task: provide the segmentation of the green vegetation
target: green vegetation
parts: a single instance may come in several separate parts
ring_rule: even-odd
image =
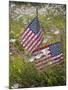
[[[11,56],[10,54],[9,69],[9,88],[13,88],[11,87],[18,83],[19,85],[19,87],[25,87],[23,88],[30,87],[35,87],[56,86],[66,85],[66,67],[65,62],[66,62],[64,58],[64,63],[62,65],[58,65],[53,68],[47,68],[47,69],[46,71],[44,67],[44,71],[42,72],[37,71],[35,66],[33,62],[28,62],[28,58],[32,57],[31,56],[31,54],[26,51],[20,44],[20,39],[21,31],[22,33],[25,29],[35,16],[30,16],[24,15],[24,18],[23,16],[18,20],[14,20],[10,18],[8,19],[10,20],[9,23],[10,27],[9,34],[9,39],[16,39],[16,41],[12,43],[10,43],[10,45],[12,44],[12,46],[10,47],[15,46],[15,48],[17,48],[21,53],[22,51],[22,55],[21,56],[18,51],[18,54],[14,52],[13,54],[13,51]],[[59,16],[45,15],[39,15],[39,17],[40,23],[44,30],[44,35],[46,40],[46,36],[50,36],[53,37],[46,42],[48,43],[42,43],[41,47],[42,46],[44,46],[46,44],[54,43],[62,40],[63,45],[64,44],[63,48],[64,56],[65,58],[65,50],[66,48],[64,43],[65,41],[65,20],[64,16],[58,15]],[[60,32],[63,32],[61,33],[59,34],[61,35],[56,35],[50,30],[56,30],[56,28],[60,30]],[[26,60],[25,60],[24,56],[27,56]],[[19,5],[18,7],[20,7]],[[49,17],[49,21],[48,19]]]
[[[24,60],[22,59],[18,56],[17,56],[13,58],[12,56],[12,60],[10,64],[10,71],[9,69],[10,73],[9,72],[10,76],[10,89],[12,85],[13,86],[15,83],[19,83],[21,86],[22,87],[38,87],[41,86],[39,87],[50,86],[56,86],[65,85],[66,84],[65,71],[65,66],[64,65],[60,65],[50,69],[50,68],[47,70],[43,72],[38,72],[34,66],[34,64],[32,63],[22,61]]]

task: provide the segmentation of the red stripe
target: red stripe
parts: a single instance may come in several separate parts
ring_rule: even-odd
[[[26,36],[29,31],[29,27],[27,30],[23,32],[22,39]]]
[[[56,63],[51,64],[53,65],[48,65],[46,68],[44,67],[46,66],[38,67],[37,66],[37,70],[43,70],[44,68],[46,69],[48,68],[55,67],[53,66],[58,65],[64,62],[64,60],[62,60]]]
[[[42,50],[44,50],[44,49],[42,49],[37,51],[34,50],[33,55],[37,55],[37,54],[42,52]],[[51,51],[50,50],[49,47],[46,47],[45,50]],[[37,49],[36,48],[36,50],[37,50]]]
[[[46,60],[46,59],[40,63],[36,64],[37,67],[39,67],[39,66],[47,64],[49,62],[53,62],[51,63],[56,62],[61,60],[61,58],[57,58],[56,60],[49,60],[51,59]],[[63,59],[63,58],[62,57],[62,59]]]
[[[40,35],[35,38],[35,39],[30,42],[28,48],[27,46],[28,51],[29,49],[32,45],[32,44],[38,40],[39,37],[40,39],[41,33]]]
[[[36,65],[37,64],[46,60],[47,58],[48,60],[51,56],[51,55],[47,57],[44,56],[44,59],[39,60],[35,60]]]
[[[37,41],[39,42],[36,42],[35,46],[34,44],[31,50],[30,51],[32,52],[40,45],[41,41],[40,39],[42,38],[42,37]]]
[[[50,60],[46,60],[46,59],[38,63],[36,63],[36,67],[39,67],[48,63],[49,61]]]
[[[26,40],[27,44],[25,44],[25,47],[29,46],[27,45],[30,44],[30,41],[32,41],[32,39],[36,36],[34,35],[30,40],[28,43]]]
[[[24,43],[26,47],[29,42],[30,44],[30,41],[34,38],[35,34],[33,33],[32,32],[33,36],[31,36],[33,37],[29,36],[30,39],[29,40],[27,39]]]
[[[52,57],[50,53],[46,56],[47,55],[42,56],[39,60],[35,60],[36,63],[44,61],[45,59],[49,59],[52,60],[50,59],[55,60],[59,58],[64,56],[63,55],[62,53],[59,55]],[[50,55],[50,56],[49,57],[49,55]]]
[[[46,58],[45,58],[42,60],[37,61],[34,63],[38,64],[42,62],[49,61],[47,62],[52,61],[59,59],[62,59],[60,58],[64,56],[61,55],[60,57],[54,59],[50,57]]]
[[[30,37],[32,33],[26,38],[26,39],[23,43],[25,46],[25,48],[27,44],[25,44],[25,41],[26,43],[29,37]]]
[[[48,67],[52,67],[58,64],[60,64],[64,62],[64,59],[62,59],[56,62],[54,62],[50,65],[47,65],[47,67],[50,66]]]
[[[29,31],[27,34],[22,40],[23,43],[27,40],[32,33],[32,31]]]
[[[23,36],[21,40],[21,44],[23,44],[24,41],[23,41],[26,37],[26,35],[28,35],[30,31],[28,29],[28,32],[24,35]]]
[[[34,47],[31,51],[32,52],[37,48],[38,48],[43,39],[43,37],[41,37],[41,39]]]
[[[35,42],[33,46],[27,49],[30,51],[31,51],[40,40],[42,37],[42,33]]]
[[[45,64],[40,65],[42,66],[36,66],[38,70],[39,69],[44,69],[42,68],[47,67],[50,66],[48,67],[55,65],[53,64],[58,64],[56,63],[61,64],[59,63],[65,61],[62,59],[60,60],[55,61],[57,62],[52,62],[52,64],[46,64],[46,67],[45,65]]]
[[[48,60],[44,59],[44,61],[41,60],[41,62],[37,62],[36,66],[40,67],[40,66],[45,65],[46,63],[53,61],[54,62],[57,61],[58,59],[61,60],[61,57],[63,58],[63,55],[62,54],[58,55],[59,57],[58,58],[55,58],[53,59],[49,57],[50,58],[50,60],[48,59]],[[39,64],[39,63],[41,63]],[[61,56],[60,56],[61,55]],[[35,62],[36,63],[36,62]]]
[[[36,46],[37,49],[38,44],[39,46],[42,41],[44,37],[42,36],[40,41]]]
[[[53,60],[53,63],[56,63],[64,59],[64,57],[61,57],[55,60]]]
[[[38,37],[36,34],[32,39],[30,43],[26,46],[25,46],[27,50]]]

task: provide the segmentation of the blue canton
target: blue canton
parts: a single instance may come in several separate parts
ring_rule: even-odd
[[[57,44],[49,45],[49,50],[50,48],[51,54],[52,56],[56,56],[62,53],[62,44],[60,43],[55,43]]]
[[[33,19],[32,24],[31,22],[29,26],[30,30],[31,30],[36,34],[39,32],[40,28],[40,24],[38,18],[37,17]]]

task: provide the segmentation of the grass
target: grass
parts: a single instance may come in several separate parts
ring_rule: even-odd
[[[11,85],[12,86],[17,83],[18,83],[22,86],[20,87],[25,87],[23,88],[28,87],[37,87],[42,86],[40,87],[47,86],[45,87],[50,86],[56,86],[65,85],[66,84],[65,80],[66,82],[65,73],[65,68],[64,64],[57,66],[53,68],[49,68],[49,69],[45,71],[40,73],[40,72],[37,71],[33,63],[25,62],[24,61],[23,59],[22,59],[18,56],[14,57],[11,58],[13,58],[10,64],[10,71],[9,69],[10,73],[8,74],[10,74],[9,78],[10,76],[10,85],[9,83],[11,89]]]

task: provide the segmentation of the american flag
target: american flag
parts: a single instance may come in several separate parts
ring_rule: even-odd
[[[21,41],[21,45],[30,52],[32,53],[33,51],[39,47],[43,40],[43,38],[44,38],[42,29],[40,28],[40,24],[38,18],[39,17],[35,17],[31,23],[29,24],[27,28],[24,32],[23,34],[22,32]]]
[[[52,67],[58,64],[60,64],[64,62],[64,58],[62,50],[62,45],[59,41],[58,43],[48,45],[42,48],[40,48],[34,51],[33,54],[35,58],[34,61],[37,69],[39,70],[43,70],[43,69],[48,67]]]

